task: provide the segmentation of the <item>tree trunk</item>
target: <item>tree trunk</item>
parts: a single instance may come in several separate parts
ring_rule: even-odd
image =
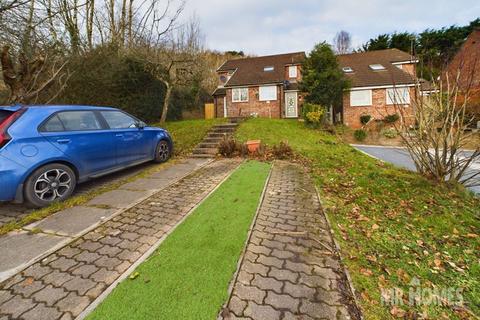
[[[133,30],[133,4],[134,0],[130,0],[129,4],[128,15],[128,35],[129,47],[132,47],[133,37],[132,28]]]
[[[160,124],[161,124],[165,123],[168,111],[168,110],[170,99],[172,89],[169,83],[165,81],[164,80],[165,87],[166,85],[166,90],[165,99],[164,99],[162,112],[160,120]]]
[[[8,100],[9,103],[24,103],[25,89],[20,80],[16,70],[9,52],[9,46],[3,46],[0,59],[3,73],[3,77],[5,84],[10,88],[10,94]]]
[[[87,13],[86,26],[87,42],[89,50],[93,49],[93,29],[95,6],[95,0],[87,0],[86,15]]]

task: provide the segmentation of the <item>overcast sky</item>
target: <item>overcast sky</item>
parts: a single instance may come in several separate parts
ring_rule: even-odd
[[[369,39],[379,34],[399,31],[420,32],[427,28],[437,28],[454,24],[463,25],[480,16],[480,0],[434,0],[430,1],[418,0],[224,0],[187,0],[183,18],[195,14],[200,21],[208,48],[222,51],[231,50],[242,50],[247,53],[259,55],[298,51],[309,51],[315,43],[323,41],[331,42],[336,33],[343,29],[352,34],[353,46],[357,47]]]

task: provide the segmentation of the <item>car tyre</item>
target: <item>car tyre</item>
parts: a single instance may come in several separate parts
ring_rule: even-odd
[[[71,168],[65,165],[57,163],[52,163],[39,168],[32,173],[25,182],[24,189],[24,197],[29,207],[38,208],[47,206],[55,202],[62,201],[68,198],[74,191],[76,184],[76,178],[75,174]]]
[[[162,140],[158,142],[155,152],[155,156],[154,161],[158,163],[162,163],[167,161],[171,156],[171,148],[169,143],[165,140]]]

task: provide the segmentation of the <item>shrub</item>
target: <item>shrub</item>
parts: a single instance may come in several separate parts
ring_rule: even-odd
[[[399,116],[397,113],[393,113],[395,114],[391,114],[384,117],[384,121],[387,123],[393,123],[399,120],[400,117]]]
[[[382,135],[388,138],[392,139],[397,137],[398,133],[396,129],[392,128],[389,128],[382,131]]]
[[[272,151],[272,155],[277,159],[287,159],[292,157],[293,155],[293,150],[288,144],[288,142],[286,142],[282,141],[278,146],[276,145],[273,146]]]
[[[249,155],[249,151],[247,145],[245,143],[237,142],[236,145],[236,150],[241,157],[245,157]]]
[[[357,141],[361,141],[365,140],[366,136],[367,138],[367,133],[366,131],[362,129],[359,129],[354,131],[354,136]]]
[[[323,120],[325,113],[325,109],[323,106],[315,104],[308,103],[304,103],[304,104],[302,108],[302,115],[305,121],[305,124],[310,127],[318,128],[323,121]]]
[[[367,114],[368,115],[361,115],[360,118],[360,122],[364,125],[366,124],[371,120],[372,116]]]
[[[233,157],[235,154],[237,150],[237,144],[235,140],[233,138],[225,136],[220,142],[218,147],[218,151],[222,156],[227,157]]]

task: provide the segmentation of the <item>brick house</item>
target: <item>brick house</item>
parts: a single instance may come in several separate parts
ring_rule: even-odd
[[[459,89],[464,91],[469,90],[469,107],[472,112],[476,113],[479,120],[480,120],[480,29],[476,29],[469,35],[459,50],[450,62],[445,70],[449,77],[450,81],[459,77],[458,81]]]
[[[338,62],[344,73],[351,81],[351,88],[344,93],[342,110],[335,110],[335,117],[337,121],[343,121],[344,124],[353,128],[358,128],[362,126],[360,119],[360,115],[370,115],[375,119],[382,120],[386,115],[398,113],[396,108],[400,106],[405,108],[402,113],[407,116],[413,112],[409,100],[414,97],[417,84],[415,67],[418,60],[407,53],[397,49],[380,50],[338,55]]]
[[[301,113],[302,96],[298,89],[298,82],[301,78],[301,64],[305,58],[305,52],[296,52],[292,53],[228,60],[217,69],[219,84],[213,94],[216,117],[244,117],[254,115],[272,118],[298,118]]]

